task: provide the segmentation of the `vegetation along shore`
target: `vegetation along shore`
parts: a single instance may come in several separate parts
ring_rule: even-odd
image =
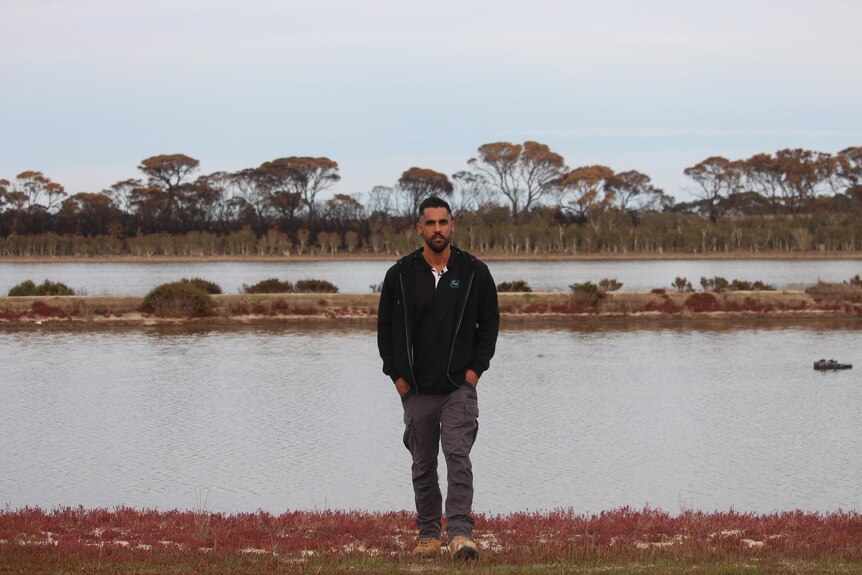
[[[378,294],[307,293],[255,294],[210,294],[203,300],[171,302],[160,311],[145,306],[146,296],[40,296],[0,297],[0,326],[54,325],[59,326],[143,326],[185,323],[202,325],[318,323],[343,325],[347,323],[372,325],[376,320]],[[795,319],[862,318],[862,295],[844,290],[834,293],[825,288],[820,291],[759,291],[697,292],[656,290],[646,293],[626,292],[554,293],[499,293],[503,327],[546,323],[573,324],[594,322],[645,321],[687,321],[707,319],[756,319],[760,321]]]
[[[732,511],[707,513],[686,511],[674,516],[658,510],[623,508],[590,515],[567,510],[477,517],[474,536],[483,553],[479,563],[471,566],[453,565],[444,554],[439,559],[413,560],[408,555],[416,532],[409,512],[372,513],[360,511],[289,511],[276,516],[264,511],[228,515],[203,511],[156,511],[118,507],[114,509],[57,508],[50,511],[32,508],[0,511],[0,572],[38,574],[105,573],[161,574],[166,573],[210,574],[307,573],[399,573],[452,572],[529,574],[550,573],[710,573],[862,573],[862,516],[855,512],[813,513],[797,511],[758,515]]]
[[[457,244],[478,255],[660,254],[854,252],[862,252],[862,147],[851,147],[835,152],[787,148],[735,160],[712,155],[682,171],[691,182],[692,201],[683,202],[653,185],[650,175],[633,168],[618,172],[604,165],[568,166],[565,158],[540,141],[483,143],[472,158],[465,158],[464,169],[449,175],[424,167],[408,167],[396,181],[351,194],[330,192],[342,178],[338,161],[325,157],[292,156],[272,159],[234,172],[200,173],[200,160],[184,154],[162,154],[142,159],[137,167],[141,176],[109,184],[104,189],[68,194],[63,184],[36,170],[26,169],[10,180],[0,177],[0,256],[206,256],[380,254],[388,257],[409,251],[415,244],[414,226],[420,201],[431,194],[447,198],[458,222]]]

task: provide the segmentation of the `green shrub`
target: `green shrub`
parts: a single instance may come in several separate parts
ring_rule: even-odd
[[[515,280],[511,282],[502,282],[497,285],[497,292],[515,292],[528,293],[533,291],[526,281],[522,280]]]
[[[159,285],[149,292],[143,301],[143,311],[166,317],[199,317],[212,314],[214,302],[208,293],[189,282],[180,281]]]
[[[769,284],[766,284],[759,280],[753,282],[734,279],[730,284],[728,288],[731,291],[775,291],[775,287]]]
[[[26,280],[15,286],[9,290],[8,296],[12,297],[25,296],[64,296],[75,295],[75,292],[65,284],[58,282],[53,282],[47,279],[41,284],[37,285],[31,280]]]
[[[701,277],[700,284],[704,291],[722,292],[728,288],[729,282],[723,277],[716,276],[712,278]]]
[[[605,278],[600,280],[598,284],[599,290],[604,293],[615,291],[619,290],[624,284],[615,279],[611,278]]]
[[[574,303],[592,306],[596,304],[603,295],[598,285],[588,281],[589,282],[578,283],[574,283],[569,286],[572,293]]]
[[[687,292],[694,291],[691,282],[684,277],[676,277],[674,281],[671,285],[679,292]]]
[[[701,277],[701,285],[704,291],[722,292],[727,291],[775,291],[775,287],[758,280],[753,282],[744,280],[739,280],[735,279],[729,282],[724,278],[716,276],[712,278]]]
[[[303,279],[296,282],[294,289],[296,293],[337,293],[338,289],[335,285],[326,280],[312,279]]]
[[[372,293],[376,294],[381,293],[382,289],[382,283],[376,283],[378,284],[373,284],[369,285],[370,290],[371,289]]]
[[[243,283],[242,293],[251,294],[294,293],[294,285],[289,281],[282,281],[276,278],[270,278],[256,283],[250,286]]]
[[[216,283],[200,278],[185,279],[179,280],[183,283],[188,283],[210,295],[217,295],[223,293],[221,287]]]

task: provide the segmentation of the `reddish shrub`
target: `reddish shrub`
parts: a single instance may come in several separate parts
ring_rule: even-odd
[[[662,298],[661,302],[649,301],[644,308],[647,311],[652,311],[670,314],[678,313],[681,310],[674,304],[672,300],[669,298]]]
[[[533,303],[535,304],[530,304],[526,306],[523,310],[524,313],[533,314],[547,313],[549,307],[548,304],[540,303]]]
[[[0,319],[12,321],[18,320],[22,317],[23,313],[14,311],[14,310],[4,308],[4,309],[0,310]]]
[[[33,314],[40,317],[65,317],[66,315],[64,311],[59,307],[49,305],[41,301],[36,301],[32,303],[31,308]]]
[[[754,299],[750,297],[746,297],[744,301],[743,306],[745,310],[759,312],[764,310],[766,306],[761,302]]]
[[[231,314],[238,315],[247,315],[251,313],[251,309],[247,304],[243,303],[235,303],[230,305],[230,310]]]
[[[707,312],[718,311],[720,307],[717,297],[714,294],[705,292],[693,294],[686,299],[684,303],[684,307],[689,310],[695,312]]]
[[[267,315],[268,312],[267,307],[261,304],[254,304],[251,309],[251,313],[257,315]]]
[[[322,310],[313,306],[293,306],[290,311],[295,315],[301,315],[305,316],[314,315],[318,315]]]

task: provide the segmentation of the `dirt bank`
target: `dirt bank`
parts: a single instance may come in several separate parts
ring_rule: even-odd
[[[658,321],[728,320],[749,319],[764,321],[795,319],[841,318],[862,320],[862,303],[821,299],[799,291],[738,291],[725,293],[687,292],[648,293],[640,292],[612,292],[595,302],[583,301],[569,293],[500,293],[499,298],[503,328],[529,324],[637,321],[651,322]],[[195,325],[292,324],[318,323],[335,326],[351,323],[374,325],[379,295],[373,294],[289,294],[255,295],[232,294],[212,296],[215,304],[213,313],[205,317],[162,317],[142,311],[143,296],[0,297],[0,326],[31,326],[44,325],[67,326],[142,326],[188,324]]]

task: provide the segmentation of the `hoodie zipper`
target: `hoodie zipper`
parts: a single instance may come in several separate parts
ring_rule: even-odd
[[[412,381],[411,386],[418,393],[418,389],[415,376],[413,370],[414,365],[413,352],[409,334],[410,334],[407,313],[407,302],[403,276],[399,272],[399,280],[401,291],[404,311],[405,333],[405,337],[407,346],[408,362],[410,369],[410,373]]]
[[[449,359],[446,371],[447,378],[451,379],[449,373],[451,367],[451,363],[454,353],[455,342],[461,325],[466,308],[467,303],[469,299],[469,295],[475,273],[475,268],[471,272],[467,287],[466,297],[462,306],[453,336]]]

